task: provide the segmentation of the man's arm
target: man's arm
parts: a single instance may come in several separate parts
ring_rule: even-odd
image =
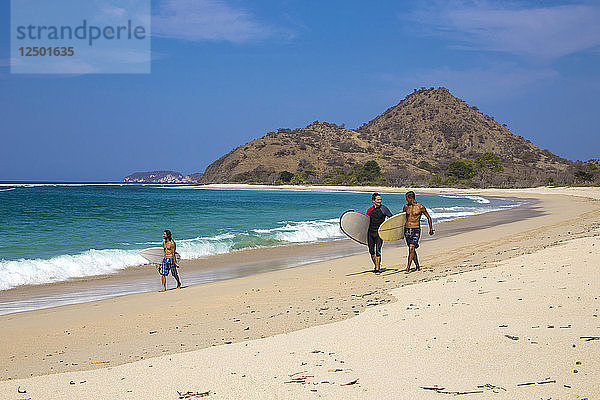
[[[176,244],[174,240],[173,242],[173,257],[174,263],[177,268],[179,268],[179,265],[177,264],[176,249]]]
[[[429,230],[429,234],[432,235],[433,235],[435,231],[434,230],[432,224],[432,220],[425,207],[426,206],[421,205],[421,210],[428,220]]]

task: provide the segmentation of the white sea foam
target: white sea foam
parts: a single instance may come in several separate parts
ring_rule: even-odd
[[[475,212],[477,211],[451,211],[447,212],[439,211],[431,211],[429,213],[432,218],[435,222],[445,220],[449,220],[459,218],[476,215],[486,211]]]
[[[437,207],[431,208],[429,213],[433,220],[436,221],[449,220],[476,215],[488,212],[508,209],[516,207],[521,203],[515,203],[513,204],[493,206],[484,207],[486,206],[474,207],[457,206],[445,207]],[[484,199],[488,202],[477,202],[481,204],[488,204],[490,200]]]
[[[221,254],[230,252],[235,243],[236,234],[227,233],[211,237],[198,237],[191,239],[187,239],[177,240],[177,250],[183,259],[191,259],[204,257],[217,254]]]
[[[102,250],[92,249],[76,255],[64,255],[53,257],[49,259],[36,259],[0,260],[0,291],[24,285],[34,285],[52,283],[71,279],[109,274],[112,274],[131,266],[147,264],[149,262],[139,255],[137,250],[106,249]],[[191,259],[230,252],[235,242],[236,235],[231,234],[224,234],[213,237],[200,237],[192,239],[177,240],[177,250],[183,259]],[[159,242],[145,242],[139,244],[151,247],[160,246]]]
[[[447,198],[464,198],[469,199],[481,204],[489,204],[490,200],[480,196],[470,195],[440,195],[440,197]]]
[[[5,189],[0,189],[0,192],[4,192],[11,191],[17,189],[14,187],[10,187]]]
[[[295,243],[311,242],[344,237],[344,236],[339,227],[338,219],[334,219],[307,221],[295,222],[292,221],[285,222],[285,225],[271,230],[276,239],[288,242]]]
[[[100,250],[91,250],[75,255],[63,255],[47,259],[0,260],[0,291],[23,285],[31,285],[51,283],[78,277],[86,277],[114,273],[130,266],[144,264],[148,262],[133,250],[118,250],[114,249]]]
[[[30,184],[14,183],[0,183],[0,187],[12,187],[14,188],[19,187],[23,187]]]
[[[79,254],[58,256],[48,259],[0,260],[0,291],[20,286],[51,283],[76,278],[115,273],[130,266],[147,264],[146,260],[139,256],[137,249],[125,250],[116,249],[96,250],[92,249]],[[289,243],[304,243],[343,238],[343,233],[339,230],[338,218],[317,220],[299,221],[281,221],[278,227],[267,229],[258,228],[245,232],[228,232],[213,236],[177,240],[177,248],[183,259],[199,258],[254,247],[274,246]],[[466,206],[434,207],[430,209],[430,214],[435,221],[454,219],[517,206],[519,203],[494,206],[478,200],[479,205],[470,207]],[[152,247],[161,245],[159,241],[137,242],[136,246]]]
[[[463,196],[466,198],[476,201],[477,203],[484,204],[489,204],[490,202],[490,200],[480,196]]]

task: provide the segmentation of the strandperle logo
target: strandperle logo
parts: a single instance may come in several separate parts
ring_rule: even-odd
[[[24,74],[80,74],[113,73],[142,74],[150,73],[151,63],[151,0],[11,0],[11,73]]]
[[[84,19],[81,25],[74,27],[67,25],[58,26],[48,25],[36,25],[30,24],[25,26],[23,25],[16,27],[16,40],[74,40],[74,39],[86,41],[89,46],[92,46],[94,42],[101,39],[110,40],[141,40],[146,39],[146,28],[140,25],[134,26],[131,20],[128,20],[126,25],[118,26],[99,26],[88,24],[88,20]]]

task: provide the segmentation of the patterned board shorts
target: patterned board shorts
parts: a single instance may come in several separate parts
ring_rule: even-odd
[[[409,247],[412,243],[415,247],[415,249],[419,247],[419,243],[418,242],[420,238],[421,232],[421,228],[404,228],[404,233],[406,242]]]
[[[177,272],[174,260],[173,258],[163,258],[162,264],[159,268],[159,273],[162,275],[167,276],[171,271],[172,276],[177,276]]]

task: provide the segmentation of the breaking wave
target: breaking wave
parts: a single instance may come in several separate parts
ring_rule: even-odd
[[[120,242],[121,249],[90,249],[77,254],[67,254],[44,259],[40,258],[7,260],[0,259],[0,291],[24,285],[46,284],[74,279],[115,273],[126,268],[149,263],[137,253],[141,248],[160,246],[160,242],[144,241]],[[183,259],[192,259],[227,253],[244,249],[279,246],[288,244],[305,243],[340,239],[345,237],[340,230],[337,218],[299,221],[280,221],[273,227],[263,228],[259,227],[247,230],[226,232],[211,236],[203,236],[177,240],[177,248]],[[496,204],[480,196],[443,196],[453,198],[460,197],[472,200],[475,204],[463,206],[433,207],[429,210],[434,222],[459,218],[512,207],[519,205]],[[15,188],[0,188],[3,192]]]

